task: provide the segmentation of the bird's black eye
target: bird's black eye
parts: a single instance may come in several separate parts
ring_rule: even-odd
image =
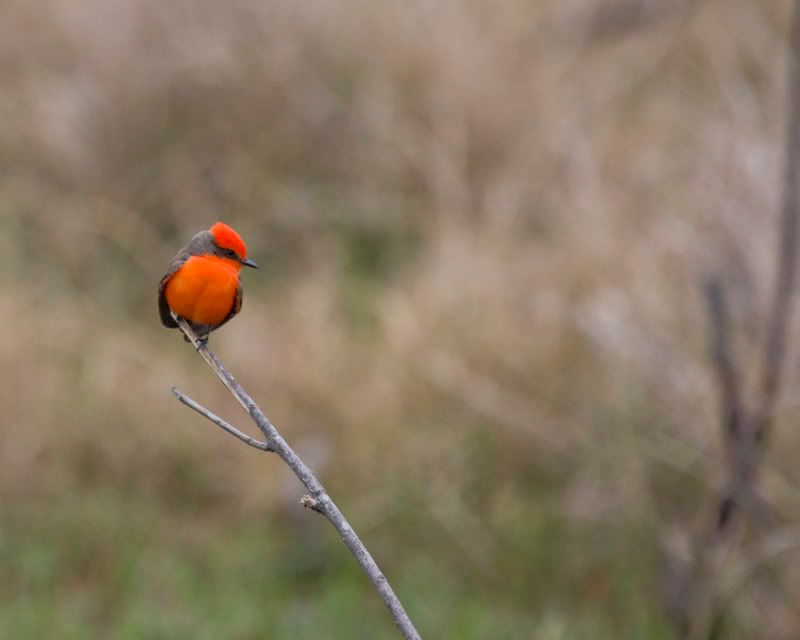
[[[222,252],[227,256],[232,258],[236,258],[236,252],[232,249],[226,249]]]

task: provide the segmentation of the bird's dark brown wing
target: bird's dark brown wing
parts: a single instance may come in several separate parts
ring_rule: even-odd
[[[162,323],[165,327],[172,328],[177,328],[177,324],[172,317],[171,311],[167,302],[165,295],[165,288],[170,278],[194,255],[201,255],[209,252],[214,240],[208,231],[203,231],[196,234],[187,246],[181,249],[178,254],[174,257],[170,263],[167,271],[160,281],[158,301],[159,301],[159,312]]]
[[[162,324],[166,327],[171,328],[177,328],[177,324],[173,318],[164,292],[167,283],[178,268],[169,272],[161,279],[159,287],[159,294],[158,298],[159,308],[159,312]]]
[[[177,328],[178,326],[172,316],[171,311],[165,296],[165,289],[167,284],[170,279],[186,262],[190,256],[188,252],[184,249],[174,257],[170,264],[167,272],[160,281],[158,298],[160,319],[163,325],[169,328]]]

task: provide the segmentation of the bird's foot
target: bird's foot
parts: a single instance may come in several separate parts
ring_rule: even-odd
[[[196,349],[198,352],[201,347],[207,347],[208,342],[209,338],[209,334],[206,334],[202,336],[197,336],[197,340]],[[188,335],[183,334],[184,341],[188,343],[192,342]]]

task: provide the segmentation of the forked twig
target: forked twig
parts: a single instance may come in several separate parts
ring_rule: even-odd
[[[795,0],[791,27],[788,84],[788,127],[786,138],[783,192],[778,230],[779,247],[776,253],[776,267],[755,400],[748,403],[742,387],[744,377],[735,360],[730,337],[729,317],[722,283],[716,279],[705,288],[710,322],[711,354],[720,402],[720,417],[722,436],[727,456],[727,483],[715,500],[714,521],[698,542],[699,547],[694,560],[678,573],[678,592],[690,593],[698,604],[693,615],[683,599],[675,609],[673,620],[684,637],[703,639],[711,636],[711,621],[720,616],[735,593],[714,594],[715,583],[719,578],[711,560],[729,537],[733,523],[745,506],[756,507],[761,505],[757,490],[760,471],[773,428],[783,380],[794,302],[798,252],[797,244],[800,227],[800,0]],[[759,559],[746,575],[748,579],[766,559]]]
[[[744,407],[739,381],[741,377],[732,358],[722,286],[719,282],[712,283],[707,292],[713,333],[713,354],[719,382],[724,437],[729,457],[729,485],[720,498],[716,526],[717,533],[724,533],[733,516],[747,499],[753,497],[762,458],[772,431],[785,367],[789,328],[794,308],[800,200],[800,0],[795,3],[790,36],[790,55],[788,75],[788,127],[786,139],[784,181],[778,235],[779,244],[769,317],[767,323],[758,396],[752,407]]]
[[[420,640],[420,636],[386,578],[367,549],[314,474],[292,449],[252,399],[220,361],[197,336],[185,320],[175,317],[179,327],[218,377],[242,406],[266,438],[264,442],[254,439],[235,428],[175,388],[173,392],[181,402],[199,413],[227,432],[249,445],[261,450],[274,452],[286,463],[309,492],[300,501],[302,505],[324,515],[329,520],[370,580],[389,610],[397,626],[406,640]]]
[[[187,406],[206,418],[227,432],[250,446],[263,451],[273,451],[268,443],[260,441],[240,431],[218,416],[193,400],[174,386],[171,390],[181,403]]]

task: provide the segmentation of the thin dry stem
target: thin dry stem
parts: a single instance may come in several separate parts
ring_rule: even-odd
[[[687,588],[692,587],[701,603],[689,620],[676,619],[679,628],[688,623],[687,638],[708,638],[712,619],[721,615],[733,595],[715,593],[715,581],[719,579],[705,563],[706,556],[713,555],[732,528],[731,523],[746,502],[757,507],[760,502],[757,492],[758,476],[773,427],[787,355],[788,333],[794,307],[800,199],[800,0],[794,4],[790,41],[790,54],[788,80],[788,122],[783,193],[778,231],[779,246],[776,256],[776,269],[769,315],[766,328],[761,374],[755,402],[745,403],[741,385],[742,375],[735,362],[729,334],[729,321],[722,284],[718,280],[710,283],[706,291],[711,330],[711,349],[720,400],[720,414],[723,440],[728,456],[728,481],[716,501],[714,524],[685,580]],[[747,577],[755,573],[766,560],[759,560],[747,571]],[[779,552],[788,545],[778,545]]]
[[[789,101],[784,181],[780,225],[778,229],[780,248],[773,293],[773,299],[767,334],[762,372],[761,403],[755,439],[762,440],[767,437],[772,426],[777,401],[779,396],[787,348],[787,336],[794,304],[794,288],[797,266],[798,209],[800,205],[800,0],[794,5],[790,37],[790,54],[788,80]]]
[[[790,39],[790,54],[788,80],[788,124],[782,206],[778,228],[779,248],[777,254],[773,298],[767,325],[759,397],[752,408],[744,408],[738,382],[740,376],[731,357],[727,334],[727,321],[722,288],[719,283],[709,288],[709,305],[715,336],[714,350],[723,408],[723,420],[730,465],[729,484],[718,501],[716,529],[718,534],[724,533],[736,512],[748,498],[754,497],[760,463],[774,424],[775,409],[779,400],[787,347],[787,337],[793,309],[797,261],[798,211],[800,206],[800,0],[795,3]]]
[[[286,442],[276,428],[221,362],[196,335],[186,321],[176,317],[179,327],[218,377],[242,406],[266,438],[264,449],[278,454],[303,484],[309,492],[302,500],[303,505],[324,515],[331,523],[366,574],[389,610],[398,628],[407,640],[420,640],[420,636],[388,581],[367,549],[314,474]],[[241,440],[244,435],[189,398],[185,401],[176,393],[180,400]]]
[[[195,401],[175,387],[172,387],[171,391],[178,399],[182,403],[205,417],[225,431],[248,445],[260,450],[267,451],[271,450],[268,444],[251,437],[234,427],[224,420]]]

